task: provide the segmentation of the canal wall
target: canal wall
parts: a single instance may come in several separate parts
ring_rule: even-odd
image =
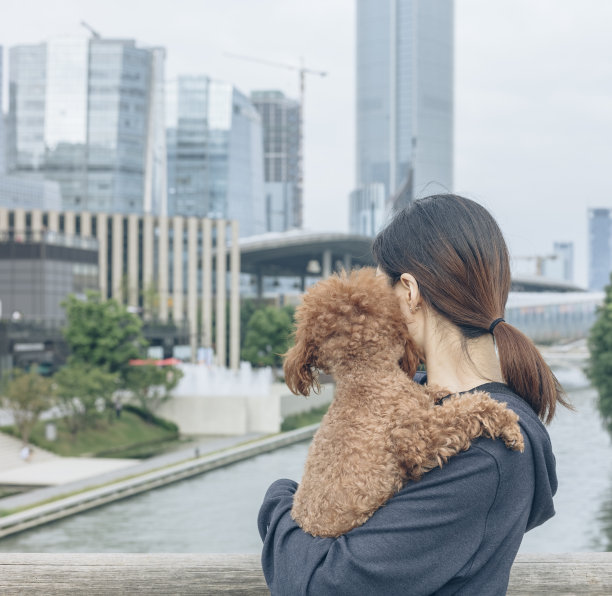
[[[310,440],[318,428],[318,424],[258,440],[220,452],[197,457],[143,474],[84,491],[32,507],[0,518],[0,538],[51,522],[116,501],[176,482],[265,453],[299,442]]]

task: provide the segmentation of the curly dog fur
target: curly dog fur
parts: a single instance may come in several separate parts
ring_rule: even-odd
[[[335,275],[309,289],[296,312],[297,327],[294,346],[286,353],[284,365],[286,383],[293,393],[307,395],[318,387],[317,370],[333,375],[336,382],[335,397],[310,446],[302,481],[295,495],[291,516],[304,530],[315,536],[336,537],[362,524],[409,480],[418,480],[424,473],[444,463],[452,456],[469,448],[471,441],[480,436],[503,439],[508,448],[523,451],[523,441],[516,414],[483,392],[453,396],[439,405],[434,402],[447,393],[413,382],[418,359],[396,296],[385,277],[376,275],[373,269],[366,268],[347,274]]]

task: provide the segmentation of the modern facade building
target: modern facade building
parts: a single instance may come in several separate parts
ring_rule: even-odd
[[[35,208],[51,210],[61,210],[61,195],[58,183],[52,181],[24,179],[16,176],[8,176],[6,172],[6,147],[8,143],[8,132],[5,124],[3,104],[3,49],[0,45],[0,206],[7,207]]]
[[[143,314],[143,318],[164,324],[170,321],[178,326],[188,325],[192,357],[199,346],[215,348],[218,364],[225,365],[227,361],[226,335],[228,324],[226,317],[227,287],[228,276],[230,281],[229,302],[229,360],[232,368],[239,367],[239,291],[240,257],[237,222],[220,219],[173,217],[116,213],[104,213],[10,209],[0,207],[0,236],[25,242],[42,234],[47,238],[61,235],[79,242],[83,239],[97,241],[97,283],[102,296],[115,298]],[[212,315],[214,307],[216,320],[216,336],[212,337]]]
[[[68,293],[84,296],[87,290],[96,290],[98,286],[98,242],[91,238],[69,237],[53,232],[43,231],[24,233],[16,230],[0,233],[0,300],[3,316],[56,325],[64,319],[64,312],[61,304]]]
[[[4,176],[0,175],[0,207],[13,208],[52,210],[61,210],[62,202],[60,187],[57,182],[48,180],[39,180],[23,178],[18,176]]]
[[[299,150],[301,134],[300,127],[300,105],[298,101],[288,98],[280,91],[255,91],[251,93],[251,99],[261,115],[263,128],[265,196],[266,232],[280,232],[295,228],[301,228],[303,220],[302,211],[302,184],[299,171]]]
[[[600,291],[610,283],[610,274],[612,270],[612,219],[611,214],[612,210],[608,208],[594,208],[588,210],[589,230],[589,289],[596,291]]]
[[[10,174],[41,180],[54,180],[60,184],[63,210],[85,210],[124,213],[166,213],[165,182],[165,135],[163,117],[164,50],[159,48],[139,48],[133,40],[94,38],[57,38],[41,44],[16,46],[9,51],[9,146],[8,165]]]
[[[367,193],[370,184],[383,184],[385,194],[385,211],[380,220],[391,210],[401,208],[415,198],[438,192],[451,192],[453,185],[453,41],[454,11],[453,0],[357,0],[356,85],[356,190]],[[360,220],[360,216],[351,214],[351,222]]]
[[[239,222],[241,236],[248,236],[263,233],[265,229],[262,135],[261,119],[255,107],[247,97],[231,85],[203,76],[182,76],[167,86],[168,211],[170,215],[205,217],[216,219],[231,219]]]
[[[546,278],[565,280],[563,281],[573,282],[574,260],[574,246],[573,242],[554,242],[553,251],[554,259],[548,259],[543,261],[543,274]]]
[[[385,188],[382,183],[373,183],[353,191],[350,196],[350,229],[352,233],[359,234],[366,236],[375,236],[378,230],[383,227],[385,220],[385,213],[386,199]]]
[[[0,177],[4,175],[6,171],[6,145],[7,141],[6,137],[4,116],[3,97],[3,47],[0,45]]]

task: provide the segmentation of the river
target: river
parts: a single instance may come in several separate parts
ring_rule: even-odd
[[[300,478],[307,450],[307,443],[298,444],[88,512],[0,540],[0,552],[144,552],[255,553],[260,551],[261,544],[256,527],[257,512],[267,487],[278,477]],[[570,412],[562,408],[549,429],[558,463],[559,488],[555,501],[557,514],[551,521],[525,535],[521,552],[568,552],[612,550],[612,447],[610,438],[602,426],[595,405],[596,394],[592,388],[580,387],[584,382],[575,371],[557,371],[568,390],[577,412]]]

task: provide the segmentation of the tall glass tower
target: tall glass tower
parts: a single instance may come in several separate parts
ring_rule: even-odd
[[[302,211],[301,188],[299,180],[300,106],[298,101],[288,98],[280,91],[255,91],[251,93],[251,99],[261,115],[263,128],[264,155],[266,230],[280,232],[302,227]]]
[[[230,84],[215,80],[203,75],[181,76],[167,86],[168,106],[166,124],[168,159],[168,215],[177,215],[232,219],[239,220],[241,237],[264,233],[265,227],[263,176],[263,147],[261,118],[253,103],[243,94]]]
[[[4,117],[3,98],[3,49],[0,45],[0,176],[3,176],[6,170],[6,161],[5,157],[6,141],[7,143],[6,137]]]
[[[11,171],[17,175],[57,181],[60,185],[63,209],[134,213],[165,213],[165,137],[163,115],[164,50],[159,48],[139,48],[133,40],[73,37],[53,39],[43,44],[11,47],[9,72],[10,82],[9,114],[12,130],[9,165]]]
[[[607,208],[594,208],[588,210],[589,230],[589,289],[595,291],[602,291],[604,287],[610,283],[610,274],[612,270],[612,210]]]
[[[438,192],[451,192],[453,184],[453,41],[454,9],[452,0],[357,0],[356,91],[356,187],[351,205],[364,204],[363,196],[356,199],[357,194],[374,195],[367,187],[373,184],[383,184],[385,198],[385,216],[392,209],[400,208],[415,198]],[[359,215],[351,214],[351,221],[359,221]]]

